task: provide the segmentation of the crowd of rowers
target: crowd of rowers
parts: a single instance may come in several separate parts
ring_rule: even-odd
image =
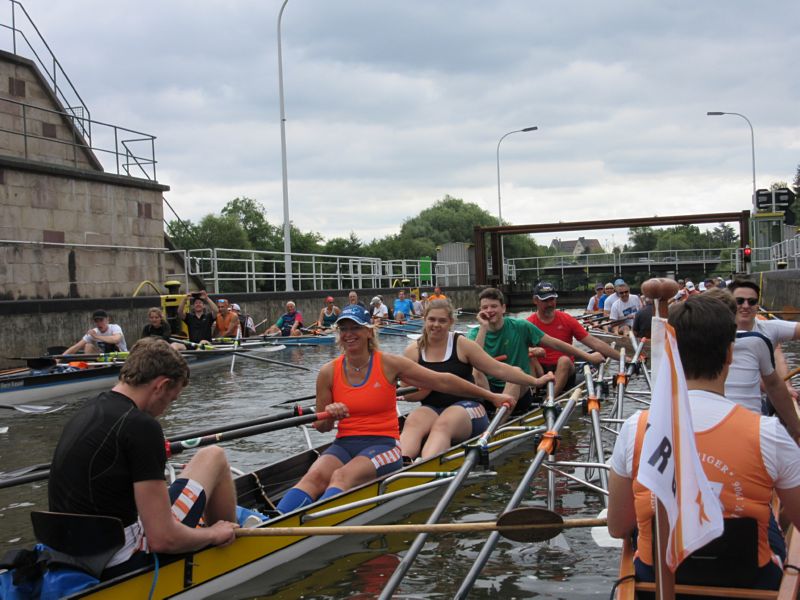
[[[184,350],[187,346],[208,345],[214,339],[250,338],[258,335],[256,329],[266,323],[266,319],[256,324],[252,316],[242,311],[240,305],[221,297],[214,302],[204,290],[187,294],[177,307],[177,319],[185,324],[188,332],[185,342],[177,339],[183,335],[173,331],[161,308],[155,307],[148,309],[148,323],[144,326],[140,338],[153,337],[162,338],[178,350]],[[331,333],[342,309],[336,305],[333,296],[328,296],[315,322],[304,327],[303,318],[294,301],[290,300],[285,303],[286,312],[266,329],[264,336],[299,336],[305,333]],[[99,309],[92,314],[93,326],[78,341],[63,352],[66,356],[79,353],[96,354],[112,352],[127,352],[128,346],[121,326],[110,322],[110,316],[105,310]],[[370,303],[371,322],[377,325],[393,321],[403,322],[408,319],[422,317],[425,306],[432,300],[447,299],[437,285],[431,294],[423,292],[419,301],[413,291],[406,297],[405,290],[400,290],[391,309],[384,304],[381,296],[375,296]],[[358,305],[366,308],[354,290],[348,293],[348,305]]]
[[[575,358],[597,365],[608,357],[619,360],[619,351],[588,333],[574,317],[556,309],[558,294],[551,284],[541,281],[534,290],[535,313],[527,319],[509,317],[502,292],[490,287],[479,294],[478,326],[465,335],[453,332],[454,310],[448,299],[429,299],[423,310],[424,325],[420,338],[408,345],[402,356],[381,352],[373,314],[356,301],[340,309],[333,324],[342,354],[322,367],[316,382],[316,409],[329,417],[313,424],[321,432],[337,429],[335,440],[300,481],[281,498],[276,511],[285,514],[401,468],[405,462],[432,457],[456,443],[481,433],[498,407],[506,405],[516,413],[528,411],[535,402],[531,390],[554,380],[558,392],[575,376]],[[156,420],[188,385],[189,370],[181,354],[162,340],[150,337],[137,341],[123,367],[118,384],[81,408],[65,427],[54,454],[49,485],[50,510],[58,512],[117,516],[125,528],[127,544],[107,564],[112,575],[149,561],[148,552],[183,552],[232,543],[238,523],[235,493],[225,452],[216,446],[199,450],[171,486],[164,485],[165,454],[162,429]],[[800,524],[800,452],[793,441],[800,439],[800,425],[789,389],[775,369],[773,350],[780,342],[800,338],[800,325],[783,321],[757,321],[759,287],[750,281],[735,281],[725,290],[710,291],[675,302],[670,312],[697,416],[698,441],[710,479],[720,482],[725,515],[755,517],[759,526],[759,567],[779,563],[780,543],[767,548],[767,532],[778,533],[778,523],[768,515],[768,491],[776,488],[791,522]],[[643,524],[646,493],[637,488],[635,478],[642,431],[640,416],[634,416],[624,426],[613,455],[609,527],[613,535],[629,535],[638,523],[640,536],[649,531]],[[407,418],[402,433],[397,423],[397,384],[419,388],[403,399],[420,403]],[[762,415],[761,382],[782,421]],[[612,312],[631,292],[618,285]],[[643,565],[653,564],[650,555],[641,553]],[[594,352],[588,352],[572,344],[575,339]],[[206,527],[195,527],[202,516]]]

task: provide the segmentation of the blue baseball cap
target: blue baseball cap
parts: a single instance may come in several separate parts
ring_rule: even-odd
[[[337,324],[341,321],[347,319],[351,320],[362,326],[369,325],[370,323],[370,314],[366,309],[359,305],[349,305],[341,311],[339,316],[335,322]]]
[[[626,285],[625,281],[623,279],[619,278],[614,281],[614,286]]]
[[[536,285],[534,292],[535,297],[541,300],[546,300],[552,298],[557,298],[558,295],[554,286],[550,282],[542,281]]]

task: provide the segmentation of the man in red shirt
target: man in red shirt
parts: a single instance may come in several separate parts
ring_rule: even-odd
[[[604,342],[589,334],[575,318],[565,312],[556,310],[557,292],[551,283],[543,281],[537,284],[534,291],[533,302],[538,310],[527,319],[550,336],[570,344],[576,339],[593,350],[599,352],[604,356],[619,360],[619,352]],[[555,394],[560,394],[565,388],[574,386],[575,376],[574,358],[557,350],[547,347],[535,349],[531,357],[532,372],[538,376],[552,371],[555,375]]]

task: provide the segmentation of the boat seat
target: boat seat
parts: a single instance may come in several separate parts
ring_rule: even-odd
[[[98,578],[106,565],[114,554],[123,547],[126,540],[121,520],[114,517],[51,512],[47,511],[32,511],[31,519],[36,539],[64,557],[56,556],[57,562],[78,566]]]

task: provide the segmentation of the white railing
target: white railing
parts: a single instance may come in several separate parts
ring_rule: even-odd
[[[727,248],[713,248],[707,249],[662,250],[658,251],[584,254],[574,255],[540,256],[508,259],[505,268],[507,275],[513,275],[513,280],[526,278],[526,273],[536,280],[544,273],[560,272],[565,273],[582,269],[606,269],[611,272],[620,273],[623,267],[637,266],[646,272],[670,270],[678,271],[684,266],[694,267],[701,264],[706,271],[708,265],[713,265],[713,270],[736,271],[737,261],[737,249]]]
[[[785,268],[796,269],[800,268],[800,234],[776,244],[769,248],[769,257],[770,269],[780,269]]]
[[[378,258],[314,254],[291,253],[293,288],[297,291],[340,290],[409,286],[413,287],[439,285],[450,287],[469,284],[469,267],[467,263],[451,263],[426,260],[396,260],[384,261]],[[190,249],[186,254],[186,263],[189,267],[189,274],[203,278],[209,290],[215,293],[236,291],[249,292],[265,291],[269,292],[286,290],[284,252],[220,248]]]

